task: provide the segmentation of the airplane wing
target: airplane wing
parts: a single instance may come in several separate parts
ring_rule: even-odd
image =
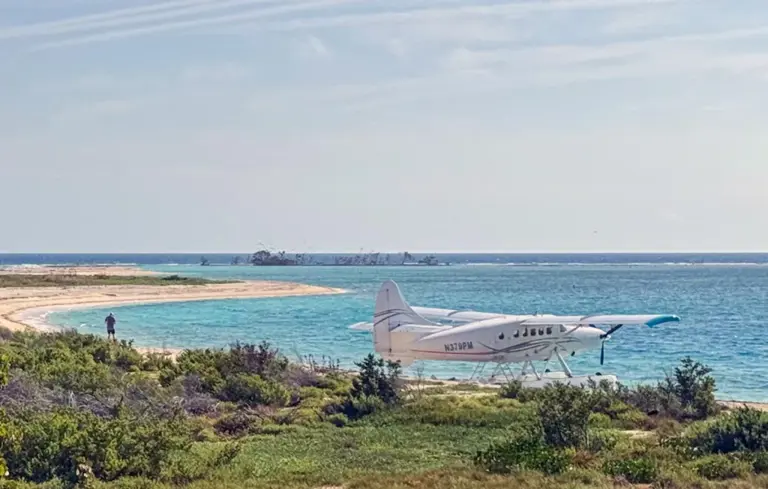
[[[526,325],[551,325],[556,324],[579,325],[645,325],[649,327],[653,327],[670,322],[679,322],[680,318],[675,315],[590,315],[586,316],[555,316],[535,317],[522,321],[521,324]]]
[[[660,315],[647,314],[643,315],[605,315],[569,316],[545,315],[529,317],[520,321],[520,325],[558,325],[562,324],[571,325],[603,325],[607,326],[624,325],[644,325],[651,327],[670,322],[679,322],[680,318],[675,315]],[[482,320],[504,317],[515,317],[499,313],[490,313],[475,311],[466,311],[412,306],[413,311],[429,321],[455,326],[459,326]],[[373,331],[373,322],[360,322],[348,327],[349,329],[361,331]]]
[[[449,322],[455,325],[459,325],[484,320],[506,316],[505,314],[497,313],[490,313],[474,311],[466,311],[446,309],[423,307],[412,306],[412,310],[429,321],[438,322]]]
[[[404,324],[392,330],[399,332],[422,333],[433,333],[445,330],[451,328],[448,326],[435,326],[411,324]],[[360,322],[349,326],[349,329],[360,331],[364,331],[373,332],[374,324],[369,322]]]
[[[504,314],[496,313],[489,313],[474,311],[466,311],[446,309],[423,307],[412,306],[411,309],[423,318],[433,322],[454,326],[458,326],[478,321],[500,317],[504,317]],[[373,331],[373,323],[369,322],[359,322],[349,326],[349,329],[360,331]]]

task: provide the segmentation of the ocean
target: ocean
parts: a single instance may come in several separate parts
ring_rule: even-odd
[[[626,383],[655,382],[674,369],[681,358],[688,355],[710,366],[718,383],[718,398],[768,402],[768,341],[765,336],[768,313],[768,254],[507,254],[437,255],[442,262],[450,261],[452,266],[436,267],[393,266],[387,267],[343,267],[339,266],[275,267],[227,266],[233,255],[207,255],[210,262],[221,266],[199,266],[200,255],[0,255],[0,264],[39,263],[129,263],[160,272],[216,278],[283,280],[345,288],[349,293],[333,296],[211,301],[131,306],[112,308],[118,319],[118,338],[133,339],[136,345],[154,347],[225,347],[235,342],[269,341],[290,357],[332,358],[348,368],[372,351],[371,334],[347,329],[354,322],[370,320],[376,291],[385,279],[394,279],[411,305],[469,309],[516,314],[665,313],[680,315],[683,321],[654,328],[626,326],[606,343],[604,366],[599,365],[599,351],[587,352],[568,361],[575,373],[613,373]],[[51,323],[101,335],[105,334],[103,323],[106,308],[52,313],[48,318]],[[468,378],[476,365],[457,362],[423,363],[423,374],[440,378]]]

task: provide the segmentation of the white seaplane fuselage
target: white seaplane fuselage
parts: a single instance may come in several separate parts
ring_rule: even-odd
[[[548,361],[555,356],[561,364],[566,377],[573,377],[563,357],[601,348],[612,332],[626,325],[645,325],[651,327],[668,322],[678,322],[679,317],[671,315],[598,315],[576,316],[536,315],[514,315],[408,306],[395,282],[385,281],[378,293],[372,323],[363,322],[352,325],[351,329],[373,331],[374,350],[387,360],[397,361],[406,366],[418,360],[456,361],[505,364],[524,363],[522,376],[527,366],[536,361]],[[607,332],[595,325],[611,326]],[[537,381],[541,379],[534,367]]]
[[[416,360],[458,361],[508,363],[549,360],[557,350],[563,355],[570,355],[580,351],[599,348],[604,331],[596,327],[585,325],[544,324],[547,316],[500,316],[457,326],[417,326],[401,325],[390,332],[391,349],[377,350],[384,356],[407,365]]]

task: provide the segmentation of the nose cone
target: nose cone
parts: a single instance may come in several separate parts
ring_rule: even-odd
[[[601,336],[605,333],[601,330],[593,327],[589,327],[585,328],[580,328],[573,333],[582,345],[581,349],[587,350],[596,348],[600,348],[602,340]]]

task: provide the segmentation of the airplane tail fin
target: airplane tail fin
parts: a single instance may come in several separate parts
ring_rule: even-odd
[[[394,281],[388,280],[383,283],[378,293],[375,306],[373,334],[375,351],[385,357],[396,357],[397,352],[393,351],[392,336],[392,331],[402,325],[428,325],[432,326],[437,324],[424,318],[415,312],[406,302],[398,286]]]

